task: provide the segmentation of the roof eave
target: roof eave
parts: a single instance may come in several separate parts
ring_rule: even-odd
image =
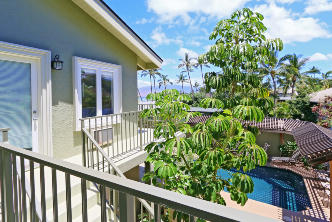
[[[139,68],[144,69],[160,68],[162,64],[163,60],[140,38],[118,15],[102,0],[71,0],[76,4],[83,10],[93,18],[101,25],[112,34],[117,38],[137,55],[137,64]]]

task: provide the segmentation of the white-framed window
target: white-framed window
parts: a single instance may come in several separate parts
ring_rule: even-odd
[[[81,125],[80,119],[82,118],[121,113],[122,111],[122,71],[121,66],[103,62],[77,57],[73,57],[74,87],[74,98],[76,114],[76,131],[81,129],[80,123]]]

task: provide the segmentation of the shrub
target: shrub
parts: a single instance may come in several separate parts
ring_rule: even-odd
[[[281,150],[281,155],[284,157],[291,157],[294,152],[298,147],[296,143],[297,142],[287,141],[286,143],[279,146],[280,152]]]

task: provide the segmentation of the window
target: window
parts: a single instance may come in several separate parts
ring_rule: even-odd
[[[122,83],[121,79],[121,66],[78,57],[74,57],[74,89],[76,116],[76,130],[80,130],[80,119],[82,118],[120,113],[122,110],[122,98],[121,87]]]

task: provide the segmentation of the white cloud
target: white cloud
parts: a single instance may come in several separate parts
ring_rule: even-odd
[[[183,41],[180,39],[176,39],[168,38],[164,32],[163,32],[161,27],[157,27],[157,28],[153,30],[151,37],[151,38],[154,42],[152,43],[154,47],[156,47],[160,45],[170,45],[168,44],[173,43],[177,44],[182,45]]]
[[[205,52],[209,51],[212,46],[213,45],[207,45],[203,47],[205,51]]]
[[[164,66],[176,64],[176,60],[175,59],[167,58],[163,60],[162,66],[164,67]]]
[[[276,0],[276,2],[283,4],[290,4],[295,2],[299,0]]]
[[[189,40],[189,44],[193,46],[196,46],[197,47],[201,45],[201,43],[200,42],[195,40],[191,40],[190,42]]]
[[[310,57],[310,61],[312,62],[317,61],[321,61],[332,60],[332,54],[326,54],[326,55],[318,52],[314,54]]]
[[[182,58],[186,55],[184,54],[187,53],[189,54],[189,57],[196,58],[199,56],[198,53],[195,52],[195,51],[185,48],[181,47],[177,52],[177,55],[181,58]]]
[[[144,24],[151,23],[155,20],[153,18],[147,19],[148,18],[143,18],[141,19],[137,21],[136,20],[136,24],[142,24],[143,25]]]
[[[181,39],[177,38],[178,39],[168,38],[166,35],[162,30],[162,29],[160,26],[158,27],[152,31],[151,39],[155,42],[153,42],[154,47],[156,47],[160,45],[168,45],[172,43],[179,44],[177,45],[182,45],[183,41]]]
[[[185,23],[190,22],[191,18],[190,13],[200,13],[219,18],[230,15],[234,11],[239,8],[243,7],[249,0],[189,0],[148,0],[148,9],[156,13],[159,17],[162,22],[173,22],[174,19],[178,17],[182,18]]]
[[[298,17],[289,10],[285,9],[287,8],[277,6],[274,2],[270,2],[272,3],[256,6],[254,10],[259,12],[265,15],[264,23],[268,29],[268,37],[278,37],[282,39],[285,43],[298,42],[307,42],[313,39],[318,38],[328,38],[332,36],[326,28],[324,23],[322,23],[317,19],[310,17]]]
[[[139,80],[137,81],[138,87],[138,88],[147,87],[145,86],[150,86],[151,85],[149,81]]]
[[[321,12],[328,11],[332,11],[332,1],[324,0],[308,0],[307,5],[307,7],[305,9],[305,13],[308,14],[315,14]]]

